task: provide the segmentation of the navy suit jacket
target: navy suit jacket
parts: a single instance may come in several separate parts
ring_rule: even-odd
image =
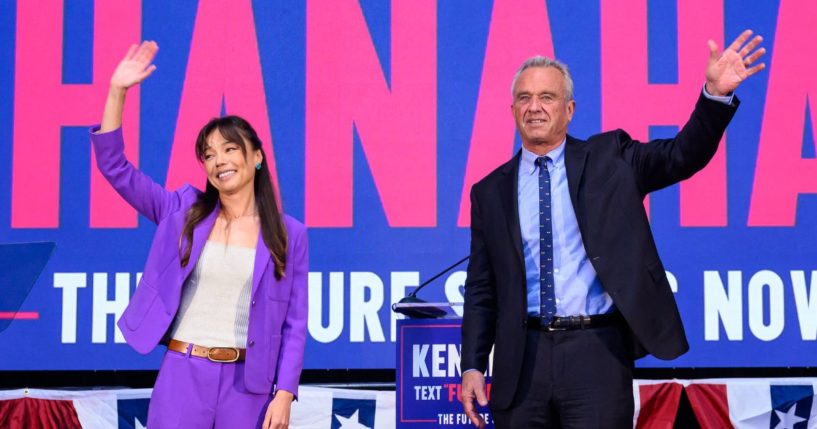
[[[584,141],[568,136],[565,143],[565,161],[569,192],[585,249],[603,287],[625,319],[631,333],[633,359],[649,353],[661,359],[674,359],[689,349],[680,316],[652,235],[643,201],[648,193],[684,180],[703,168],[715,154],[720,140],[737,107],[737,98],[729,105],[708,99],[701,95],[689,120],[675,138],[656,140],[643,144],[634,140],[624,131],[618,130],[595,135]],[[471,255],[467,274],[462,332],[461,368],[485,371],[492,345],[494,352],[491,398],[494,409],[505,409],[511,404],[521,372],[525,341],[527,309],[526,279],[518,212],[517,191],[520,152],[473,186],[471,192]]]

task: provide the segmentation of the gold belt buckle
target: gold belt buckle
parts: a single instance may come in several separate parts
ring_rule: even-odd
[[[213,347],[208,349],[207,356],[208,360],[215,362],[224,363],[228,363],[237,362],[240,356],[240,352],[239,352],[238,348],[230,347]],[[234,352],[234,357],[230,359],[220,359],[213,356],[213,351],[220,351],[223,350],[230,350]]]

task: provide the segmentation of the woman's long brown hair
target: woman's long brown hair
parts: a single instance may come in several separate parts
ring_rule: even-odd
[[[254,182],[254,192],[263,239],[269,251],[275,266],[275,277],[280,280],[284,275],[287,257],[287,235],[272,184],[267,162],[267,157],[263,150],[261,142],[255,131],[247,121],[237,115],[211,119],[200,131],[196,141],[196,156],[202,163],[207,146],[207,139],[213,131],[217,130],[226,140],[238,143],[246,158],[247,151],[246,142],[250,142],[251,149],[261,151],[262,156],[261,169],[256,171]],[[188,265],[191,252],[194,228],[214,211],[219,198],[219,192],[208,180],[205,189],[188,211],[182,233],[183,240],[180,240],[181,263],[183,267]]]

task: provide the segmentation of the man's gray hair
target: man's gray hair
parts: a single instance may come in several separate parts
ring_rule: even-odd
[[[573,99],[573,82],[567,65],[557,60],[542,56],[537,55],[529,58],[523,62],[513,78],[511,89],[512,97],[515,96],[514,91],[518,80],[522,72],[528,68],[537,67],[546,68],[551,67],[556,69],[563,74],[565,82],[565,98],[567,102]]]

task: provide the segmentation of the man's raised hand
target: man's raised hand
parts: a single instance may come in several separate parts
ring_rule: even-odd
[[[720,54],[717,45],[712,39],[708,41],[710,55],[706,72],[706,89],[709,94],[716,96],[724,96],[734,91],[744,80],[765,68],[765,63],[755,64],[757,60],[765,54],[765,48],[754,49],[764,40],[758,35],[750,39],[753,33],[751,30],[745,30]]]

